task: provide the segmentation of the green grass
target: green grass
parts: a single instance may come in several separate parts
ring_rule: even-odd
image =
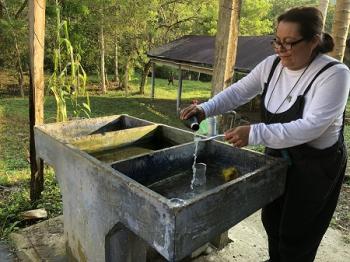
[[[9,98],[7,95],[5,99],[0,97],[0,186],[7,188],[5,190],[0,187],[0,238],[6,238],[9,233],[17,228],[26,226],[29,222],[21,221],[20,212],[34,208],[30,203],[29,196],[30,167],[28,162],[29,152],[29,141],[28,98]],[[130,82],[129,96],[125,97],[125,92],[112,90],[103,95],[95,91],[91,92],[91,101],[92,117],[120,114],[127,114],[155,122],[185,128],[176,113],[176,102],[177,86],[167,86],[167,80],[161,79],[156,79],[155,94],[155,99],[150,99],[150,78],[145,89],[145,95],[137,95],[139,79],[133,78]],[[36,208],[44,207],[48,212],[48,217],[53,217],[62,213],[62,206],[60,192],[51,168],[45,167],[45,188],[42,195],[42,199],[36,203]],[[193,98],[203,101],[208,99],[210,94],[210,83],[184,80],[183,85],[183,104],[187,105]],[[46,96],[45,101],[45,122],[55,122],[55,101],[53,96]]]

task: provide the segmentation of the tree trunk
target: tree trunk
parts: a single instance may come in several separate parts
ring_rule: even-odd
[[[30,198],[33,203],[40,198],[43,187],[43,164],[42,160],[37,161],[37,157],[35,149],[34,131],[33,129],[34,125],[43,123],[44,117],[44,109],[43,105],[44,99],[44,57],[45,23],[45,14],[46,0],[31,0],[29,3],[29,7],[30,47],[30,93],[30,106],[29,110],[30,118],[30,156],[31,164]]]
[[[114,80],[116,83],[117,88],[119,85],[119,70],[118,66],[119,68],[118,55],[118,41],[116,38],[115,43],[115,69]]]
[[[241,4],[241,0],[220,0],[219,6],[219,15],[217,29],[217,33],[215,41],[215,56],[214,69],[212,83],[212,90],[211,95],[213,96],[221,91],[226,87],[231,84],[233,78],[235,61],[236,61],[236,54],[238,38],[239,23]]]
[[[150,60],[149,62],[147,62],[144,66],[141,78],[140,89],[140,94],[142,94],[143,96],[144,92],[145,86],[147,82],[147,78],[150,71],[152,64]]]
[[[324,27],[325,23],[327,15],[327,11],[329,3],[329,0],[320,0],[318,8],[321,12],[323,15],[323,25]]]
[[[4,12],[5,14],[4,9],[5,9],[3,4],[1,0],[0,1],[0,19],[4,18]]]
[[[24,98],[24,91],[23,84],[24,80],[23,71],[21,63],[21,57],[17,42],[17,37],[15,37],[15,47],[17,59],[17,64],[18,76],[18,80],[20,92],[22,98]]]
[[[24,98],[23,81],[23,72],[22,67],[21,56],[20,51],[18,47],[18,42],[16,34],[13,29],[11,32],[13,36],[15,48],[16,65],[16,69],[18,74],[18,81],[21,97]],[[4,17],[3,16],[3,13],[6,12],[8,20],[11,24],[11,19],[8,11],[6,7],[5,2],[3,2],[0,0],[0,18]],[[20,9],[17,13],[19,14],[24,8],[26,6],[27,0],[26,2],[25,0]],[[15,18],[16,20],[17,18],[17,14]]]
[[[344,60],[343,59],[346,45],[346,41],[348,33],[350,17],[350,0],[337,0],[335,10],[335,17],[333,22],[332,31],[332,35],[334,39],[335,44],[334,49],[331,53],[330,55],[340,61]]]
[[[107,90],[106,89],[105,69],[105,54],[104,37],[104,31],[103,26],[102,24],[100,28],[100,32],[101,50],[101,78],[102,90],[103,94],[105,94]]]
[[[123,87],[125,91],[125,96],[128,96],[128,89],[129,73],[130,64],[131,60],[130,55],[128,55],[127,58],[125,65],[124,71],[123,82]]]

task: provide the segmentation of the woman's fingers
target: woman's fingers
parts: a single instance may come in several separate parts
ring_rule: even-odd
[[[180,111],[180,119],[184,120],[189,118],[190,116],[194,115],[195,111],[194,113],[193,110],[195,106],[196,105],[189,105],[189,106],[185,108]]]
[[[187,107],[181,110],[180,113],[180,119],[185,120],[191,117],[192,116],[196,115],[199,119],[199,121],[201,121],[205,118],[204,113],[201,108],[196,105],[192,104]]]
[[[239,147],[243,147],[247,145],[248,143],[250,128],[250,126],[239,126],[241,127],[234,128],[229,130],[225,132],[225,140],[234,146]]]

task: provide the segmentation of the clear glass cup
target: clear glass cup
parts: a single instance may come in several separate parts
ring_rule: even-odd
[[[195,174],[193,184],[193,186],[198,187],[202,186],[206,184],[206,171],[207,165],[204,163],[196,163],[195,166]]]

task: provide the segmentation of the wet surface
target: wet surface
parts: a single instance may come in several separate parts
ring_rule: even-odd
[[[193,198],[193,197],[211,189],[230,181],[227,181],[224,175],[225,168],[218,164],[210,163],[207,165],[206,178],[206,182],[204,185],[195,187],[191,190],[191,183],[193,172],[191,168],[187,170],[177,173],[165,179],[159,181],[148,186],[151,189],[167,198],[172,198],[186,200]],[[235,176],[233,176],[231,180],[232,180],[240,176],[240,172]]]
[[[139,143],[134,143],[126,146],[118,147],[108,150],[101,151],[90,153],[93,156],[103,162],[110,163],[131,157],[133,156],[145,154],[161,149],[173,146],[173,144],[165,140],[161,141],[154,141],[150,140]]]

